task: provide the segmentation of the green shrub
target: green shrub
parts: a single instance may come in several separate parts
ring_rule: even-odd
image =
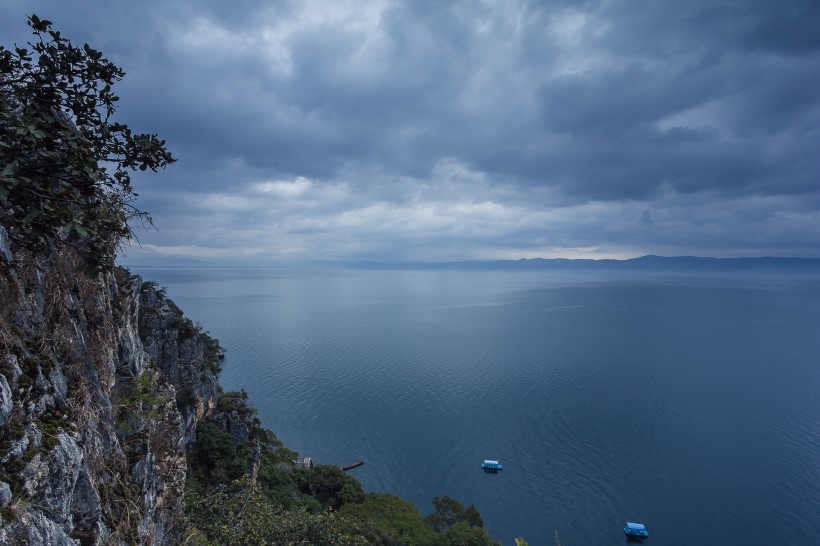
[[[231,391],[221,394],[218,399],[217,408],[219,411],[229,413],[235,411],[241,414],[247,414],[251,413],[255,414],[257,410],[251,406],[247,405],[248,395],[246,391],[242,390],[240,391]]]
[[[366,493],[361,504],[346,504],[339,509],[340,515],[357,523],[371,543],[388,545],[399,544],[414,544],[420,546],[431,546],[436,544],[439,537],[430,527],[413,504],[395,495],[390,494]]]
[[[303,509],[287,511],[270,500],[259,487],[252,484],[245,478],[234,482],[229,486],[204,495],[191,495],[188,500],[189,526],[205,534],[211,543],[227,546],[265,545],[320,546],[363,546],[368,544],[355,526],[329,512],[312,514]]]
[[[0,223],[6,226],[12,241],[35,252],[42,252],[56,245],[70,245],[84,258],[84,269],[91,273],[113,269],[116,246],[132,235],[129,222],[135,219],[150,222],[150,216],[131,205],[136,196],[131,184],[131,170],[157,170],[175,161],[156,135],[134,133],[127,125],[111,121],[117,98],[111,87],[124,76],[124,72],[87,44],[79,48],[52,28],[50,21],[31,15],[27,22],[36,37],[28,46],[8,50],[0,46],[0,206]]]
[[[196,432],[196,442],[188,452],[188,461],[190,486],[198,490],[208,490],[241,478],[247,475],[249,466],[249,451],[247,447],[236,446],[228,433],[220,431],[216,425],[202,419],[197,425]]]
[[[335,509],[345,504],[362,502],[364,498],[363,490],[358,480],[348,475],[337,466],[329,465],[318,465],[310,469],[298,469],[294,471],[293,478],[300,491],[315,498],[323,507]]]

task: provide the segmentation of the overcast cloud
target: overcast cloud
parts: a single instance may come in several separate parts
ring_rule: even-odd
[[[158,230],[139,232],[143,247],[127,255],[211,258],[230,264],[315,259],[419,260],[435,261],[544,257],[632,257],[646,254],[718,256],[820,256],[820,1],[624,0],[529,2],[501,1],[424,2],[296,1],[290,2],[5,0],[0,7],[0,31],[3,45],[28,41],[25,14],[38,13],[75,41],[96,46],[126,71],[118,120],[166,139],[179,162],[161,173],[137,178],[138,205],[152,214]]]

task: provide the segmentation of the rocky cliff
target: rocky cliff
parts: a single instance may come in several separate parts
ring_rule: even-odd
[[[170,544],[179,541],[174,523],[183,512],[183,492],[186,476],[186,447],[194,441],[197,421],[214,413],[218,399],[217,362],[218,344],[187,319],[157,286],[121,269],[91,277],[79,272],[79,258],[69,246],[38,255],[12,247],[6,231],[0,226],[0,444],[0,544],[66,545],[117,544]]]

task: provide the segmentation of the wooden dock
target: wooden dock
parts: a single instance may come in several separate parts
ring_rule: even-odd
[[[355,462],[341,467],[342,471],[347,471],[358,467],[363,465],[364,463],[363,459]]]

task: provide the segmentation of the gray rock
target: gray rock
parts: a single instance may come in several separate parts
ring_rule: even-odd
[[[9,462],[20,458],[31,447],[35,449],[41,446],[42,440],[42,432],[33,423],[29,423],[24,429],[24,433],[21,438],[13,442],[6,454],[0,459],[0,463],[5,464]]]
[[[7,262],[11,262],[13,258],[11,253],[10,242],[7,231],[4,227],[0,226],[0,259],[1,259]]]
[[[12,498],[12,493],[9,484],[4,482],[0,482],[0,507],[6,506],[11,502]]]
[[[36,509],[29,508],[17,513],[16,519],[6,523],[0,530],[0,546],[16,546],[25,544],[31,546],[79,546],[79,544],[68,536],[67,531],[49,519]]]
[[[5,376],[0,375],[0,426],[4,425],[13,408],[13,402],[11,390],[7,380]]]
[[[138,534],[142,537],[147,537],[151,535],[156,524],[155,511],[157,495],[157,489],[160,484],[155,468],[154,453],[148,452],[145,457],[136,463],[133,468],[132,473],[134,480],[140,488],[144,504],[146,508],[142,521],[138,524]]]
[[[4,356],[10,368],[11,373],[11,377],[7,377],[10,386],[14,384],[17,379],[22,373],[17,356],[13,354],[9,353]]]
[[[16,535],[23,539],[18,542],[12,542],[9,544],[27,544],[31,546],[78,546],[78,542],[70,538],[65,529],[46,517],[42,512],[31,510],[30,509],[22,522],[26,526]]]
[[[71,512],[75,529],[85,531],[86,533],[95,534],[94,530],[100,518],[102,512],[100,500],[100,496],[92,484],[87,466],[83,464],[78,474],[77,480],[75,484],[71,501]]]
[[[258,477],[258,473],[261,463],[261,448],[259,445],[258,441],[254,440],[251,444],[252,451],[251,455],[250,466],[250,477],[252,482],[255,483]]]
[[[54,393],[53,397],[55,401],[55,404],[60,405],[65,404],[68,391],[68,386],[67,379],[63,373],[61,368],[55,365],[48,377],[50,384],[54,388]]]
[[[49,515],[50,519],[60,525],[71,524],[71,510],[73,491],[83,464],[83,453],[74,440],[62,431],[57,434],[59,443],[49,452],[44,456],[37,454],[23,471],[22,475],[24,488],[31,499],[32,504],[37,506]]]
[[[6,288],[2,311],[8,345],[14,348],[0,357],[0,426],[13,429],[8,447],[0,453],[0,471],[13,471],[23,486],[21,501],[11,498],[11,487],[0,481],[0,506],[7,505],[10,518],[0,524],[0,544],[71,545],[79,544],[124,544],[118,537],[136,532],[136,543],[158,546],[180,543],[174,525],[184,509],[183,493],[186,475],[185,446],[195,440],[196,421],[214,413],[218,398],[218,382],[205,363],[203,339],[194,331],[179,328],[180,315],[154,290],[141,290],[142,280],[124,270],[91,278],[76,276],[77,257],[66,249],[35,255],[23,249],[12,254],[8,233],[0,227],[0,286]],[[151,376],[156,395],[169,401],[161,407],[141,407],[128,398],[134,378],[144,371]],[[247,439],[249,417],[244,409],[224,419],[223,424],[237,440]],[[131,509],[127,522],[112,518],[104,503],[118,503]],[[152,412],[153,418],[135,418],[138,428],[125,434],[121,427],[130,412]],[[185,393],[188,403],[180,414],[176,393]],[[25,359],[35,358],[40,367],[36,374]],[[125,487],[106,487],[115,480]]]

